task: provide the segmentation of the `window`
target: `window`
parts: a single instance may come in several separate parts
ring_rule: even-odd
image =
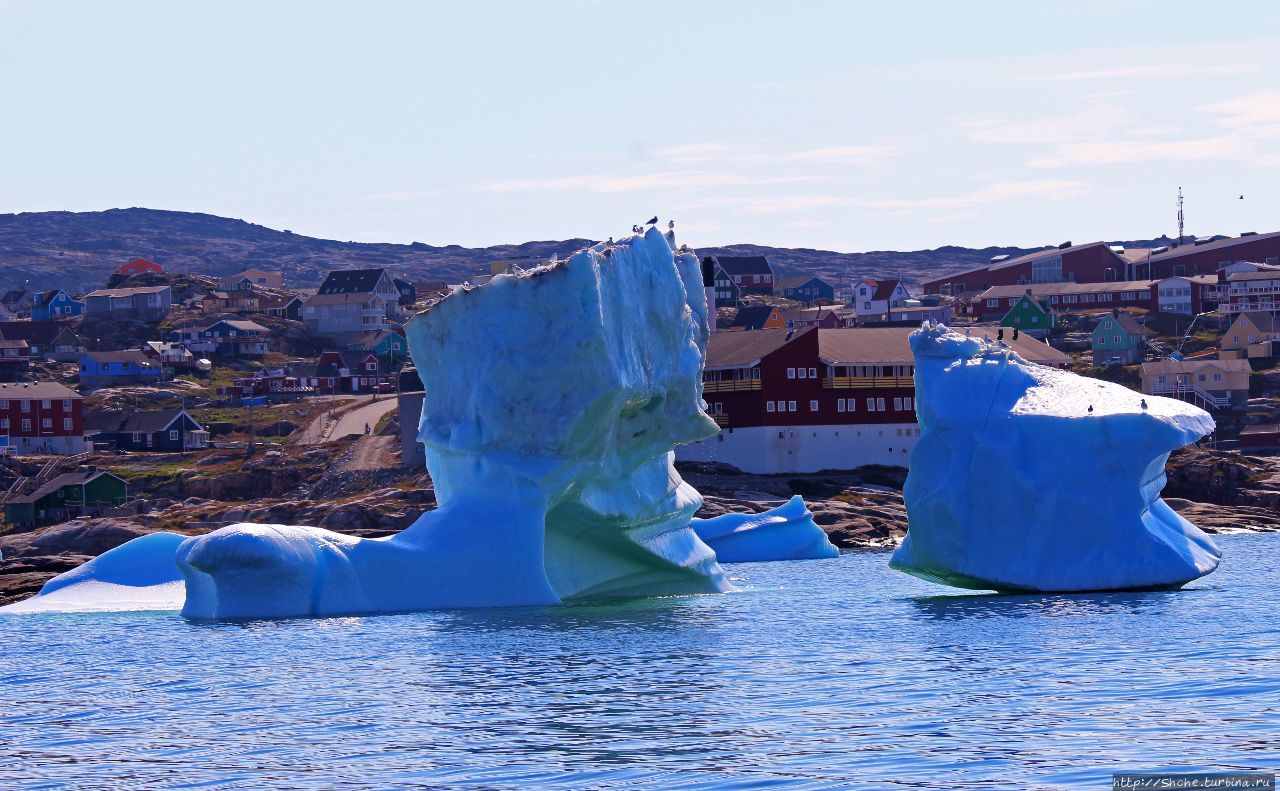
[[[771,413],[775,412],[775,402],[771,400],[766,402],[767,412]]]
[[[787,368],[787,379],[796,379],[796,368]]]
[[[10,426],[9,419],[7,418],[0,418],[0,429],[8,430]]]
[[[899,397],[894,397],[894,411],[902,411],[903,408],[902,403],[902,399]]]
[[[41,399],[41,409],[50,409],[52,405],[51,400],[47,399]]]
[[[21,400],[21,412],[31,412],[31,400]]]
[[[1218,382],[1222,381],[1222,374],[1220,373],[1214,373],[1213,376],[1213,381]]]
[[[837,399],[837,408],[838,412],[842,413],[846,412],[846,399]]]
[[[883,398],[876,398],[876,405],[877,411],[886,411],[885,399]]]
[[[1113,342],[1118,345],[1121,341],[1121,337],[1117,335],[1118,336],[1113,336]]]
[[[869,397],[866,399],[867,403],[867,407],[868,411],[876,411],[876,401],[874,397]]]
[[[21,430],[28,433],[31,429],[31,419],[23,419],[21,425]]]
[[[62,404],[62,409],[65,411],[70,411],[72,408],[72,399],[63,399]]]
[[[177,441],[179,438],[179,430],[169,430],[169,437],[170,441]]]
[[[64,418],[63,423],[63,431],[71,431],[73,427],[73,418]]]
[[[905,410],[909,411],[913,410],[913,397],[904,397],[904,406]]]
[[[1165,384],[1166,382],[1166,376],[1164,375],[1159,375],[1157,378],[1157,382],[1160,384]]]
[[[1203,382],[1207,381],[1206,380],[1206,375],[1202,373],[1198,375],[1198,381]]]
[[[819,402],[816,400],[810,400],[810,411],[815,412],[819,411]]]
[[[801,379],[807,378],[807,368],[798,368],[797,371],[797,377]]]
[[[1238,334],[1233,336],[1233,342],[1237,342],[1237,344],[1240,340],[1240,336]]]
[[[0,400],[0,410],[5,410],[9,409],[9,400]]]
[[[990,308],[995,308],[999,306],[999,299],[988,299],[986,302],[986,306]]]
[[[132,441],[136,443],[141,442],[143,438],[143,434],[135,431],[132,435]]]
[[[52,419],[47,417],[44,418],[42,418],[41,424],[42,428],[47,429],[52,429]]]
[[[817,379],[817,368],[809,368],[809,378],[813,379]]]

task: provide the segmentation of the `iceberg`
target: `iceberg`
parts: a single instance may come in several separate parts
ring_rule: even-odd
[[[238,524],[160,548],[135,540],[72,572],[49,583],[54,587],[91,582],[121,586],[100,575],[110,557],[138,570],[129,599],[150,588],[164,588],[167,602],[180,585],[182,614],[196,619],[347,615],[451,607],[552,604],[577,598],[718,592],[731,589],[714,553],[690,527],[703,498],[675,471],[673,447],[718,432],[701,399],[701,375],[709,330],[700,263],[692,253],[674,251],[672,238],[653,229],[615,244],[599,244],[550,265],[495,277],[484,286],[457,290],[407,325],[411,354],[427,387],[419,431],[439,505],[395,537],[361,539],[309,526]],[[158,579],[141,571],[148,559],[163,569]],[[100,604],[115,588],[86,591]]]
[[[1029,363],[1001,343],[959,334],[942,325],[927,324],[909,337],[915,361],[916,405],[922,434],[912,452],[904,494],[909,523],[908,536],[891,557],[892,568],[938,583],[969,589],[1054,592],[1178,587],[1215,570],[1222,554],[1209,537],[1177,514],[1158,497],[1165,484],[1164,466],[1170,452],[1213,432],[1215,424],[1207,412],[1179,400],[1139,394],[1119,385]]]
[[[693,519],[692,526],[698,537],[714,550],[719,561],[725,563],[833,558],[839,556],[839,551],[829,540],[825,532],[814,522],[812,513],[806,507],[801,497],[797,495],[783,505],[758,514],[743,514],[731,513],[707,519]]]

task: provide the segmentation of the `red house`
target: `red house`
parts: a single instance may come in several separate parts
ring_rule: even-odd
[[[762,330],[711,335],[704,372],[703,394],[709,413],[722,428],[716,437],[676,447],[677,460],[725,462],[750,473],[811,472],[854,468],[871,464],[904,466],[919,433],[915,415],[914,362],[907,339],[912,327]],[[1055,365],[1067,364],[1069,357],[1025,335],[1006,342],[1028,360]]]
[[[80,394],[60,384],[52,382],[0,383],[0,446],[14,449],[7,452],[19,455],[36,454],[74,455],[85,451],[83,401]]]
[[[135,258],[118,267],[115,271],[115,275],[130,276],[141,274],[146,272],[163,273],[163,267],[158,263],[142,258]]]
[[[1025,285],[1060,282],[1095,283],[1136,279],[1126,275],[1128,262],[1102,241],[1074,246],[1069,244],[1016,257],[997,256],[985,264],[923,282],[924,293],[958,296],[980,292],[993,286]]]
[[[1140,272],[1140,276],[1155,279],[1188,275],[1213,275],[1224,267],[1237,262],[1245,262],[1280,265],[1280,231],[1260,234],[1250,233],[1223,239],[1201,239],[1159,252],[1153,250],[1151,255],[1134,263],[1135,269]]]

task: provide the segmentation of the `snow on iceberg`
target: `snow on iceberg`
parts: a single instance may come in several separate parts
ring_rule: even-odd
[[[187,537],[172,533],[158,532],[134,539],[48,581],[35,597],[0,608],[4,613],[72,612],[147,610],[178,610],[182,605],[185,594],[183,577],[175,562],[175,552]]]
[[[708,519],[694,519],[692,523],[694,533],[714,550],[719,561],[726,563],[828,558],[837,557],[839,552],[816,523],[800,496],[794,496],[785,505],[757,514],[730,513]]]
[[[702,410],[701,373],[707,337],[707,310],[697,257],[674,253],[666,236],[653,229],[614,246],[597,245],[556,264],[495,278],[483,287],[456,291],[407,325],[412,356],[428,387],[419,431],[440,505],[397,536],[368,541],[310,527],[238,524],[188,541],[178,550],[178,564],[188,581],[184,615],[195,617],[330,615],[462,606],[549,604],[578,597],[712,592],[729,589],[714,553],[689,528],[702,497],[674,471],[672,447],[714,434],[719,428]]]
[[[1214,431],[1211,415],[1180,400],[1150,396],[1143,396],[1123,386],[1029,363],[1002,345],[927,324],[909,337],[915,359],[917,413],[922,433],[912,453],[904,493],[909,521],[909,534],[891,559],[891,567],[928,580],[963,588],[995,590],[1071,591],[1177,587],[1215,570],[1221,554],[1210,538],[1170,509],[1158,496],[1165,483],[1164,467],[1169,453]]]

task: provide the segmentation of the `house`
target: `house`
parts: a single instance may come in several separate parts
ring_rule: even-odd
[[[915,416],[914,361],[908,338],[914,327],[859,328],[770,330],[716,333],[709,339],[703,378],[703,395],[709,414],[722,428],[716,436],[675,447],[677,460],[722,462],[756,474],[792,473],[855,468],[871,464],[904,466],[920,432]],[[1068,356],[1026,336],[1006,342],[1028,361],[1065,366]]]
[[[781,310],[775,306],[763,305],[749,305],[739,309],[728,329],[733,331],[785,328],[786,324],[782,317]]]
[[[34,302],[34,295],[26,289],[11,289],[0,295],[0,304],[7,313],[15,317],[29,315]]]
[[[948,324],[951,322],[953,313],[951,306],[946,304],[928,305],[914,305],[909,302],[908,304],[890,309],[886,321],[891,322],[910,322],[914,325],[919,325],[926,321]]]
[[[892,308],[904,306],[911,297],[899,279],[865,279],[853,285],[851,303],[858,318],[863,320],[885,319]]]
[[[393,283],[399,293],[399,304],[403,307],[412,307],[417,301],[417,287],[411,282],[393,277]]]
[[[0,322],[0,338],[12,341],[22,340],[28,343],[30,357],[47,358],[65,362],[79,361],[85,351],[85,345],[78,335],[63,321],[33,321]]]
[[[968,314],[983,320],[994,320],[1003,316],[1027,294],[1047,305],[1053,312],[1072,313],[1085,313],[1093,311],[1109,311],[1114,308],[1137,308],[1151,310],[1155,308],[1153,287],[1157,281],[1119,281],[1096,283],[1082,283],[1064,282],[1037,284],[1026,286],[994,286],[979,293],[967,303]]]
[[[1167,313],[1174,313],[1191,316],[1217,309],[1220,302],[1226,300],[1229,286],[1216,275],[1172,276],[1152,283],[1153,301],[1156,310]]]
[[[712,262],[719,266],[738,288],[741,294],[750,294],[773,295],[776,287],[776,276],[770,264],[764,256],[738,256],[714,255],[709,257]]]
[[[240,357],[249,357],[262,356],[270,351],[270,340],[271,334],[269,329],[250,320],[228,318],[219,320],[199,331],[197,340],[191,341],[188,345],[191,350],[221,355]]]
[[[260,305],[260,296],[251,289],[240,289],[228,291],[208,291],[201,299],[201,309],[203,313],[252,312],[258,312]]]
[[[162,368],[181,369],[188,369],[196,366],[197,360],[196,356],[182,343],[155,341],[145,341],[138,349],[149,358],[160,363]]]
[[[249,269],[224,278],[220,278],[218,282],[218,290],[222,291],[245,290],[252,290],[256,287],[263,287],[273,289],[282,289],[283,273],[279,271],[269,271],[257,269]]]
[[[1248,272],[1239,272],[1227,275],[1223,284],[1226,292],[1221,294],[1222,300],[1218,308],[1221,313],[1232,314],[1247,311],[1263,311],[1280,310],[1280,270],[1266,268]]]
[[[172,304],[172,292],[168,285],[127,288],[101,289],[86,295],[84,299],[84,314],[85,318],[119,320],[123,319],[151,321],[162,319],[169,311]]]
[[[779,278],[776,282],[776,294],[785,298],[804,302],[807,304],[822,301],[835,302],[835,291],[834,286],[818,276],[808,275]]]
[[[372,330],[390,329],[389,319],[401,317],[400,292],[384,268],[373,269],[330,271],[315,295],[304,301],[301,312],[302,320],[312,335],[331,337],[361,333]]]
[[[733,278],[718,265],[713,258],[707,257],[703,261],[704,290],[707,286],[709,281],[712,285],[711,293],[708,297],[708,304],[717,308],[724,307],[734,307],[740,304],[742,296],[742,291]],[[707,280],[710,273],[710,281]]]
[[[1268,451],[1280,449],[1280,425],[1272,423],[1246,426],[1241,429],[1239,436],[1239,446],[1242,452],[1249,453],[1260,451]]]
[[[301,309],[304,300],[299,296],[290,294],[289,295],[275,296],[261,295],[259,298],[258,311],[272,317],[300,321]]]
[[[387,384],[387,366],[373,352],[328,350],[322,353],[316,362],[314,372],[307,383],[318,392],[337,392],[360,393],[376,392],[380,385]]]
[[[0,340],[0,375],[5,375],[11,377],[27,370],[29,366],[30,356],[29,346],[27,342],[22,340]]]
[[[36,320],[49,320],[66,319],[82,315],[84,303],[73,298],[64,289],[57,289],[50,291],[41,292],[34,295],[31,307],[31,319]]]
[[[165,271],[159,263],[142,258],[134,258],[118,267],[114,272],[115,275],[126,277],[137,275],[149,272],[154,273],[161,274]]]
[[[1238,262],[1254,262],[1272,266],[1280,265],[1280,232],[1246,233],[1237,237],[1219,238],[1203,238],[1176,246],[1154,249],[1146,260],[1135,265],[1141,273],[1136,276],[1157,279],[1186,275],[1213,275],[1223,268]]]
[[[1280,339],[1280,322],[1275,313],[1252,311],[1238,314],[1221,338],[1219,344],[1220,350],[1224,352],[1236,352],[1231,357],[1264,358],[1273,356],[1273,342]]]
[[[127,501],[127,485],[124,479],[109,472],[90,468],[84,471],[63,474],[51,479],[29,494],[17,496],[4,503],[4,515],[6,523],[26,527],[56,523],[84,515],[94,515],[106,508],[122,505]]]
[[[1012,328],[1024,333],[1029,333],[1042,337],[1050,332],[1053,328],[1054,320],[1049,304],[1042,300],[1034,299],[1030,293],[1023,295],[1006,313],[1000,320],[1000,326]]]
[[[82,386],[95,387],[117,384],[152,384],[161,381],[162,367],[160,363],[149,358],[144,352],[137,350],[88,352],[81,358],[79,378]]]
[[[371,352],[381,359],[387,361],[389,367],[393,368],[407,360],[409,355],[407,339],[401,334],[394,331],[379,330],[363,333],[352,340],[347,346],[348,351],[360,351]]]
[[[84,451],[83,400],[81,395],[63,385],[52,382],[34,382],[30,383],[0,383],[0,435],[18,455],[39,454],[76,455]]]
[[[232,384],[224,389],[224,394],[238,397],[267,396],[274,400],[282,400],[315,394],[316,390],[310,383],[315,374],[315,363],[295,364],[288,368],[260,369],[251,376],[240,377],[233,379]],[[300,365],[306,368],[305,373],[298,370]]]
[[[19,317],[0,302],[0,321],[7,322],[16,321]]]
[[[1116,362],[1127,365],[1141,363],[1144,358],[1144,351],[1148,330],[1142,326],[1129,314],[1116,309],[1110,314],[1104,315],[1092,332],[1091,343],[1094,365]]]
[[[1248,402],[1251,367],[1247,359],[1167,359],[1142,364],[1141,382],[1143,393],[1175,397],[1190,401],[1207,409],[1220,409],[1230,406],[1242,407]]]
[[[180,452],[202,449],[208,445],[209,432],[183,408],[164,410],[103,410],[91,412],[85,417],[85,438],[96,444],[107,444],[118,450],[166,452]]]
[[[925,281],[923,287],[925,293],[957,296],[984,291],[993,286],[1020,286],[1059,282],[1092,283],[1142,279],[1148,275],[1134,274],[1133,265],[1104,241],[1072,246],[1069,242],[1058,246],[1015,257],[1004,255],[995,256],[987,263]]]
[[[830,307],[817,307],[811,308],[781,311],[783,326],[796,329],[816,326],[826,329],[830,329],[845,326],[845,320],[839,312]]]

